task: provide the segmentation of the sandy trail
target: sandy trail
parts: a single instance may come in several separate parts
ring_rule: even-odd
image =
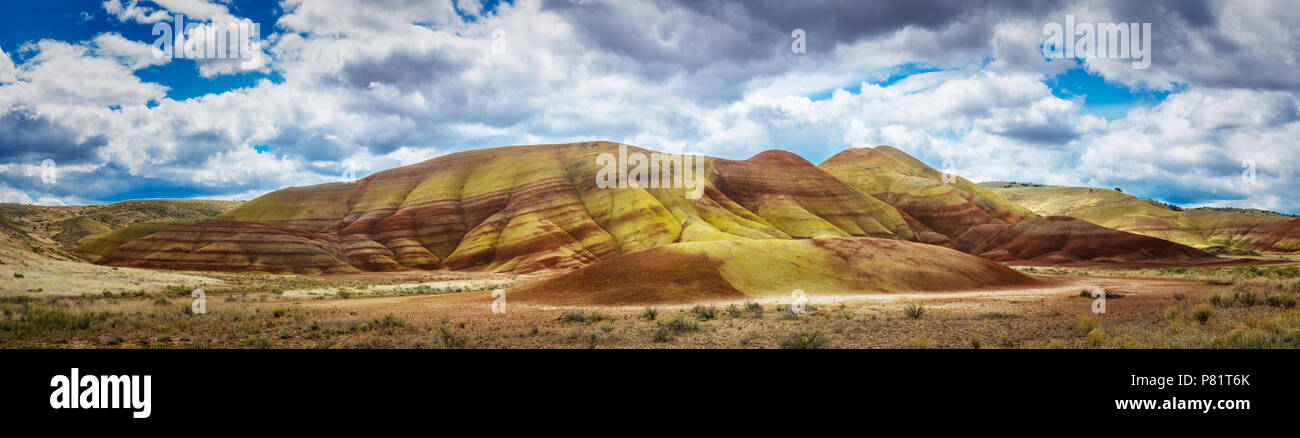
[[[940,292],[877,293],[849,294],[807,294],[809,304],[827,304],[863,301],[890,302],[899,301],[979,298],[1008,299],[1065,295],[1077,295],[1080,290],[1090,290],[1100,285],[1093,282],[1063,281],[1059,285],[1044,288],[979,290]],[[345,300],[312,300],[301,302],[306,306],[319,308],[378,309],[382,308],[407,309],[423,309],[469,307],[487,307],[494,299],[489,291],[475,291],[428,295],[380,297],[362,297]],[[508,305],[512,308],[539,310],[558,310],[578,308],[596,308],[618,310],[639,309],[650,307],[668,309],[687,308],[700,304],[724,305],[752,302],[777,305],[790,303],[790,297],[753,298],[741,300],[730,300],[654,305],[639,304],[631,305],[590,305],[576,306],[546,305],[531,303],[515,303],[509,301],[509,289],[506,289]]]

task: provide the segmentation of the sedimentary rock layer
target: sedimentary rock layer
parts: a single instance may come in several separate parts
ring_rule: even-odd
[[[1213,260],[1217,257],[1188,246],[1155,238],[1102,227],[1079,219],[1062,216],[1050,216],[1023,221],[1015,224],[991,224],[974,227],[959,239],[970,253],[994,261],[1051,265],[1066,265],[1084,262],[1192,262]]]
[[[768,298],[790,299],[796,289],[808,297],[861,294],[1047,287],[1056,283],[1022,274],[993,262],[943,247],[897,240],[861,237],[790,240],[753,240],[679,243],[621,256],[576,271],[524,286],[511,293],[511,300],[565,305],[649,304]]]

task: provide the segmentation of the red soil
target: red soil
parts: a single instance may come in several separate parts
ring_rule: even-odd
[[[106,253],[97,263],[117,266],[181,270],[212,271],[255,271],[305,273],[356,272],[346,261],[335,239],[327,234],[310,232],[295,228],[264,224],[216,221],[178,226],[123,245]]]
[[[1221,262],[1225,260],[1188,246],[1159,239],[1102,227],[1083,220],[1062,216],[1051,216],[1033,219],[1010,225],[993,224],[975,227],[959,238],[959,244],[970,248],[970,253],[990,260],[1022,264],[1065,265],[1106,262],[1130,263],[1137,262],[1158,262],[1167,264]]]

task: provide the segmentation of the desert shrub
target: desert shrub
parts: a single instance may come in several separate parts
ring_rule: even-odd
[[[1242,290],[1244,291],[1234,292],[1235,301],[1244,307],[1250,307],[1259,303],[1259,294],[1254,290]]]
[[[1185,301],[1186,299],[1186,295],[1182,293],[1175,293],[1174,295],[1173,293],[1173,298],[1177,301]]]
[[[608,320],[600,323],[598,326],[599,329],[604,332],[609,333],[613,331],[615,327],[613,322]]]
[[[1142,348],[1142,344],[1133,337],[1126,335],[1121,335],[1113,338],[1109,341],[1109,346],[1114,348],[1131,349]]]
[[[649,307],[644,309],[641,315],[642,318],[650,321],[654,321],[657,317],[658,313],[657,309],[653,307]]]
[[[653,342],[667,342],[672,340],[672,338],[686,332],[698,330],[698,323],[680,313],[669,318],[657,321],[658,326],[652,336]]]
[[[1269,306],[1278,308],[1289,309],[1296,307],[1296,299],[1294,295],[1287,293],[1289,294],[1276,295],[1272,295],[1266,298],[1266,302]]]
[[[24,278],[24,275],[20,273],[13,273],[13,278],[20,279]]]
[[[595,348],[600,343],[608,340],[612,338],[610,334],[601,331],[587,330],[579,328],[575,328],[568,333],[565,340],[572,342],[580,342],[585,344],[589,348]]]
[[[787,334],[788,335],[780,342],[780,347],[784,349],[818,349],[823,348],[827,345],[828,341],[820,331],[814,330],[797,329]]]
[[[728,317],[735,318],[742,317],[744,313],[740,307],[733,303],[729,305],[726,309],[726,313]]]
[[[1088,343],[1093,346],[1098,347],[1104,345],[1107,340],[1109,340],[1109,335],[1104,332],[1101,328],[1096,328],[1087,333],[1086,339]]]
[[[1207,323],[1212,314],[1213,310],[1211,306],[1203,303],[1192,308],[1190,312],[1194,319],[1201,324]]]
[[[1271,348],[1271,340],[1269,336],[1261,330],[1242,327],[1232,329],[1225,337],[1216,338],[1212,345],[1216,348],[1250,349]]]
[[[1216,292],[1210,295],[1207,301],[1215,307],[1222,308],[1227,308],[1232,306],[1235,299],[1231,296],[1220,294]]]
[[[371,320],[370,325],[376,328],[392,328],[404,326],[406,323],[404,319],[392,314],[387,314],[382,317],[377,317]]]
[[[468,342],[468,336],[456,333],[446,326],[440,326],[438,332],[442,345],[447,348],[462,348],[466,346]]]
[[[1171,307],[1166,307],[1162,312],[1164,319],[1170,322],[1176,321],[1178,317],[1178,309]]]
[[[171,303],[166,297],[162,296],[157,296],[153,302],[153,304],[160,306],[164,306],[172,304]]]
[[[191,296],[194,289],[183,285],[170,285],[165,287],[164,287],[160,293],[165,295],[182,296]]]
[[[758,303],[754,302],[746,302],[744,305],[744,309],[748,316],[752,318],[760,318],[764,315],[764,310],[762,306]]]
[[[566,311],[561,315],[559,319],[566,322],[585,322],[587,319],[587,315],[585,311],[578,309],[572,309]]]
[[[277,308],[272,310],[272,314],[274,318],[279,318],[287,314],[288,313],[287,309],[281,308]]]
[[[915,303],[910,303],[905,306],[904,311],[906,316],[912,319],[918,319],[922,317],[925,312],[925,308],[919,304]]]
[[[981,337],[979,333],[970,333],[969,339],[970,345],[972,349],[980,349],[982,345],[982,341]]]
[[[1087,313],[1080,316],[1077,323],[1078,328],[1085,334],[1091,333],[1094,330],[1098,329],[1101,325],[1101,321],[1095,314]]]
[[[691,308],[690,312],[699,320],[710,320],[716,317],[718,310],[716,306],[710,305],[708,306],[698,305]]]

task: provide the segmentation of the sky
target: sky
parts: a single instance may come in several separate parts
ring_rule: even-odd
[[[164,197],[248,200],[279,188],[334,182],[463,150],[509,145],[608,140],[659,150],[740,159],[774,148],[792,151],[817,164],[845,148],[893,145],[938,169],[978,181],[1009,180],[1059,185],[1107,187],[1183,206],[1249,207],[1300,214],[1300,94],[1300,10],[1290,1],[1211,1],[1133,2],[1117,0],[1041,1],[922,0],[905,2],[626,0],[278,0],[80,0],[50,1],[0,0],[0,202],[69,205]],[[257,23],[260,56],[247,60],[155,57],[155,25],[175,22],[179,14],[192,23]],[[1093,56],[1052,57],[1045,30],[1068,19],[1079,24],[1150,23],[1149,68],[1135,68],[1135,60]]]

